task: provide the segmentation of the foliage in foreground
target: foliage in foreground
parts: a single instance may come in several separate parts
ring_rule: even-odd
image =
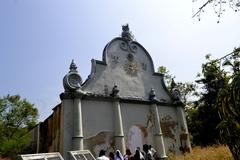
[[[217,23],[221,22],[220,21],[221,16],[225,13],[225,11],[231,8],[233,11],[238,12],[240,11],[240,1],[236,0],[204,0],[206,1],[198,0],[194,0],[191,2],[194,2],[198,10],[199,11],[193,11],[195,12],[192,17],[193,17],[197,16],[199,21],[200,21],[200,17],[204,10],[208,8],[207,6],[212,5],[211,7],[212,7],[215,14],[217,15],[218,19]]]
[[[218,111],[221,121],[221,123],[217,126],[220,130],[221,140],[226,144],[227,144],[232,153],[234,158],[238,160],[240,159],[240,68],[239,70],[240,64],[240,50],[236,49],[231,56],[227,59],[225,61],[223,65],[226,66],[230,67],[231,71],[226,73],[229,75],[218,94],[217,102],[216,106],[217,106],[219,110]]]
[[[187,106],[191,106],[193,102],[192,98],[195,98],[199,96],[197,91],[197,85],[195,83],[191,82],[177,82],[175,83],[173,79],[175,78],[165,66],[160,66],[158,69],[158,73],[160,73],[164,74],[164,79],[166,86],[170,92],[173,87],[172,85],[173,83],[177,86],[174,86],[180,91],[181,95],[181,101]]]
[[[0,157],[9,157],[13,159],[15,158],[17,154],[25,152],[24,151],[29,143],[29,137],[27,134],[30,128],[31,128],[35,125],[36,125],[38,113],[37,107],[36,109],[33,104],[30,103],[25,99],[22,100],[19,95],[15,95],[13,96],[7,95],[6,97],[0,98],[0,143],[1,141],[0,150]]]
[[[223,63],[219,60],[211,60],[207,56],[207,62],[203,65],[202,74],[202,78],[198,82],[203,84],[205,90],[202,94],[202,96],[198,102],[196,110],[192,115],[197,114],[190,118],[193,120],[193,117],[195,117],[195,121],[191,121],[194,123],[190,125],[190,130],[192,125],[197,130],[199,130],[198,138],[200,145],[209,145],[209,141],[214,144],[214,141],[218,141],[224,144],[227,144],[233,156],[236,160],[240,159],[240,119],[240,73],[239,69],[240,63],[240,49],[235,49],[233,53],[224,57],[225,61]],[[212,142],[209,140],[214,140]]]
[[[192,138],[193,145],[198,145],[205,146],[217,144],[221,143],[223,144],[227,144],[233,156],[236,160],[240,158],[240,106],[240,48],[236,48],[232,53],[225,56],[221,58],[221,60],[218,59],[214,60],[210,59],[210,55],[206,55],[207,62],[202,65],[202,72],[200,76],[199,74],[200,79],[195,82],[199,83],[202,87],[202,92],[199,94],[192,94],[196,91],[196,87],[187,85],[182,85],[185,83],[179,83],[178,87],[185,98],[187,94],[188,95],[192,96],[195,95],[200,95],[200,99],[196,101],[194,107],[190,107],[186,108],[188,116],[187,117],[189,131],[190,131]],[[169,71],[165,67],[161,66],[158,71],[165,74],[165,79],[169,88],[170,81],[173,76],[169,74]],[[188,98],[183,99],[187,104]],[[223,58],[224,62],[221,61]],[[183,93],[187,93],[186,95]]]
[[[196,82],[202,85],[202,91],[200,94],[200,98],[199,100],[195,102],[195,106],[194,107],[189,109],[188,112],[188,118],[187,116],[189,130],[192,136],[192,141],[194,145],[206,146],[215,144],[220,142],[220,137],[219,132],[220,132],[217,126],[221,121],[218,114],[218,108],[216,105],[217,97],[220,90],[222,86],[222,81],[226,80],[226,76],[221,70],[219,64],[217,61],[212,61],[209,56],[206,56],[207,61],[206,63],[202,65],[202,68],[201,79],[197,80]]]
[[[194,147],[191,153],[187,153],[184,155],[182,155],[176,156],[172,154],[168,154],[168,160],[233,160],[233,158],[229,149],[225,146],[212,146],[201,148],[203,147],[196,146],[198,147]]]

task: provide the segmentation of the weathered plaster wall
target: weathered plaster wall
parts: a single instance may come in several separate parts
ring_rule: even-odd
[[[115,150],[114,131],[114,119],[115,121],[113,106],[113,102],[109,100],[82,100],[83,127],[84,145],[84,149],[89,149],[96,157],[101,149],[105,149],[109,152]],[[142,144],[150,144],[154,147],[153,135],[154,131],[154,123],[153,116],[150,109],[150,104],[135,103],[126,103],[120,102],[120,103],[125,140],[126,147],[131,149],[133,153],[137,147],[142,148]],[[161,127],[163,135],[166,152],[173,152],[180,155],[186,145],[187,137],[183,128],[179,115],[178,110],[176,106],[158,106],[158,110],[161,122]],[[63,136],[62,132],[63,128],[63,109],[60,104],[59,106],[55,107],[53,114],[42,123],[40,125],[40,137],[39,152],[45,152],[58,151],[62,153]]]
[[[82,100],[82,105],[83,118],[84,138],[84,148],[89,149],[96,155],[99,153],[100,149],[105,149],[109,151],[109,152],[115,150],[114,133],[114,120],[113,105],[111,101]],[[142,148],[142,144],[151,144],[154,148],[153,132],[154,134],[154,121],[152,113],[149,104],[120,103],[125,140],[126,148],[130,148],[132,152],[135,152],[136,147]],[[164,139],[164,143],[166,152],[173,152],[177,154],[181,154],[181,139],[183,138],[182,131],[176,107],[172,106],[158,106],[158,110],[161,122],[161,127]]]
[[[127,149],[128,148],[134,153],[136,149],[136,147],[140,147],[142,149],[143,144],[151,144],[153,147],[153,133],[152,129],[153,125],[151,121],[150,105],[138,104],[134,104],[122,103],[121,106],[122,115],[123,119],[124,132],[126,144]]]
[[[114,126],[114,118],[113,113],[112,102],[103,101],[99,101],[83,100],[82,103],[83,122],[84,148],[90,149],[93,153],[94,155],[98,155],[99,151],[102,149],[113,150],[114,148],[114,140],[113,136]]]
[[[161,123],[161,127],[164,139],[164,142],[167,154],[169,152],[177,153],[175,154],[179,154],[181,153],[180,149],[181,145],[180,140],[181,130],[181,126],[179,122],[179,118],[176,107],[172,106],[158,106],[159,114],[160,112]]]
[[[113,129],[113,118],[114,120],[113,113],[112,102],[104,101],[100,101],[82,100],[83,126],[84,130],[83,133],[85,138],[91,137],[102,131],[112,131]]]

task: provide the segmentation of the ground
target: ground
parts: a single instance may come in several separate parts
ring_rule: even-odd
[[[206,147],[202,148],[198,146],[193,148],[192,152],[187,154],[183,156],[175,156],[171,154],[168,154],[168,160],[233,160],[232,155],[228,147],[227,146],[220,145],[216,146]]]

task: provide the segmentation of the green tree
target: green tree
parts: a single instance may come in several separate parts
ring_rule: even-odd
[[[176,84],[176,88],[178,88],[178,90],[179,90],[181,94],[182,101],[186,106],[188,110],[189,106],[190,108],[193,106],[193,102],[198,98],[199,94],[197,91],[197,85],[192,82],[177,82]]]
[[[194,100],[194,98],[198,97],[197,86],[197,85],[192,82],[176,82],[176,86],[175,87],[179,90],[181,94],[182,102],[187,106],[191,106]],[[173,79],[175,78],[165,66],[161,66],[158,68],[158,72],[164,74],[164,79],[168,89],[171,91],[172,87],[171,86]]]
[[[22,100],[19,95],[14,95],[12,96],[8,95],[0,99],[0,143],[1,141],[0,150],[0,156],[4,157],[8,157],[15,158],[16,155],[24,151],[24,150],[27,146],[29,142],[29,140],[27,134],[30,128],[32,128],[37,122],[38,112],[37,108],[35,108],[33,104],[30,103],[25,99]]]
[[[240,102],[240,74],[239,70],[240,64],[240,49],[238,48],[231,53],[219,59],[211,60],[209,56],[207,56],[207,62],[203,65],[202,74],[202,78],[197,82],[202,84],[205,91],[201,94],[201,98],[197,103],[195,111],[191,114],[192,124],[190,124],[190,131],[194,133],[199,133],[196,135],[194,135],[195,139],[195,143],[199,143],[201,145],[207,145],[212,144],[217,141],[222,143],[227,144],[233,155],[235,159],[240,159],[240,118],[240,108],[239,110]],[[223,63],[222,63],[221,59],[225,59]]]
[[[218,109],[216,105],[217,97],[218,93],[220,90],[222,86],[223,81],[226,79],[226,74],[220,69],[220,65],[218,61],[212,60],[210,59],[210,55],[207,55],[206,58],[207,62],[206,63],[202,65],[202,71],[201,78],[198,80],[196,82],[202,85],[202,91],[200,94],[200,98],[199,100],[195,102],[195,107],[190,110],[189,111],[188,117],[189,121],[188,122],[189,130],[192,135],[193,139],[192,140],[194,145],[199,145],[203,146],[215,144],[221,141],[220,140],[219,130],[216,126],[220,123],[220,119],[218,115]]]
[[[176,77],[169,73],[171,72],[164,66],[160,66],[159,68],[158,66],[158,73],[160,73],[164,74],[164,80],[166,84],[168,89],[170,89],[171,85],[172,79]]]
[[[239,48],[234,50],[233,54],[232,54],[224,61],[223,66],[227,66],[231,68],[226,71],[225,70],[227,77],[222,83],[222,87],[219,92],[218,94],[216,106],[218,107],[218,111],[221,121],[218,126],[220,133],[221,140],[226,144],[227,144],[233,155],[234,159],[239,160],[240,158],[240,106],[240,69],[239,71],[240,63],[240,50]]]

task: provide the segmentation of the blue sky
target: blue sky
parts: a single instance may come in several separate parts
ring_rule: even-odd
[[[104,46],[112,39],[121,34],[121,25],[129,23],[130,28],[136,39],[140,43],[145,47],[152,57],[156,70],[159,65],[166,66],[172,74],[176,76],[176,81],[194,81],[197,73],[201,71],[201,65],[204,61],[205,54],[211,53],[215,57],[220,57],[232,51],[234,47],[240,46],[240,14],[228,9],[221,19],[220,24],[217,23],[218,19],[214,13],[211,6],[205,9],[200,21],[196,18],[192,18],[193,10],[198,7],[190,0],[186,1],[173,0],[167,1],[153,0],[149,1],[145,0],[123,0],[119,1],[107,0],[90,0],[86,1],[76,0],[0,0],[0,71],[1,75],[0,82],[0,97],[9,94],[19,94],[37,106],[40,112],[40,120],[43,120],[50,115],[52,108],[60,102],[59,95],[63,91],[62,80],[63,76],[68,72],[69,65],[72,59],[74,59],[79,68],[78,69],[84,81],[89,74],[91,67],[91,58],[101,60]],[[200,3],[205,1],[198,0]]]

